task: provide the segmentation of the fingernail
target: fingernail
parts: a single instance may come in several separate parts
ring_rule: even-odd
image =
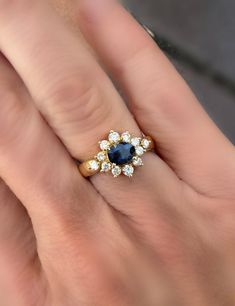
[[[118,1],[114,0],[81,0],[80,3],[80,10],[83,15],[90,21],[96,21],[96,20],[101,18],[108,14],[113,5]]]

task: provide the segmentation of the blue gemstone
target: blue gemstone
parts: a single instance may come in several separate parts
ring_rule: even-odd
[[[123,165],[131,162],[135,154],[135,148],[132,144],[123,142],[122,142],[117,145],[113,146],[112,146],[108,152],[108,156],[111,163],[113,163],[117,165]]]

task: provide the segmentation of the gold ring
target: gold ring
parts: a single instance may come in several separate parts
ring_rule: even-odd
[[[144,165],[143,164],[142,157],[145,153],[154,149],[154,142],[150,136],[137,137],[133,137],[128,131],[121,133],[111,130],[108,135],[108,138],[99,142],[100,151],[95,157],[84,162],[79,165],[79,169],[81,174],[85,177],[89,177],[94,175],[99,172],[106,173],[111,172],[114,177],[118,177],[119,175],[123,174],[128,177],[132,177],[136,168]]]

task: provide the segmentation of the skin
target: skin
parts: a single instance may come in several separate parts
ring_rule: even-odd
[[[0,301],[3,306],[75,306],[127,306],[186,305],[195,306],[222,305],[231,306],[235,304],[235,188],[235,148],[219,130],[204,111],[188,87],[166,58],[148,36],[116,1],[92,0],[56,3],[66,20],[62,18],[46,0],[0,0],[0,47],[2,54],[0,60],[0,174],[2,179],[0,187],[1,210],[0,217]],[[137,170],[132,180],[125,177],[114,179],[108,175],[98,175],[89,180],[84,179],[79,173],[73,158],[83,161],[97,153],[97,142],[111,129],[128,130],[135,135],[140,135],[140,130],[154,138],[158,154],[149,153],[144,156],[145,167]],[[110,74],[124,94],[128,108],[106,73]],[[87,42],[78,32],[78,26]]]

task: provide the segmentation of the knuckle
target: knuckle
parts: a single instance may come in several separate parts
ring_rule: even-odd
[[[53,115],[51,119],[55,124],[57,126],[63,127],[67,129],[79,127],[90,129],[92,126],[97,125],[104,119],[108,112],[108,107],[103,107],[102,98],[102,93],[100,89],[95,85],[83,82],[78,82],[78,79],[73,79],[62,83],[63,84],[59,86],[49,100],[50,100],[49,104],[51,105],[52,110],[48,112],[49,117]]]

